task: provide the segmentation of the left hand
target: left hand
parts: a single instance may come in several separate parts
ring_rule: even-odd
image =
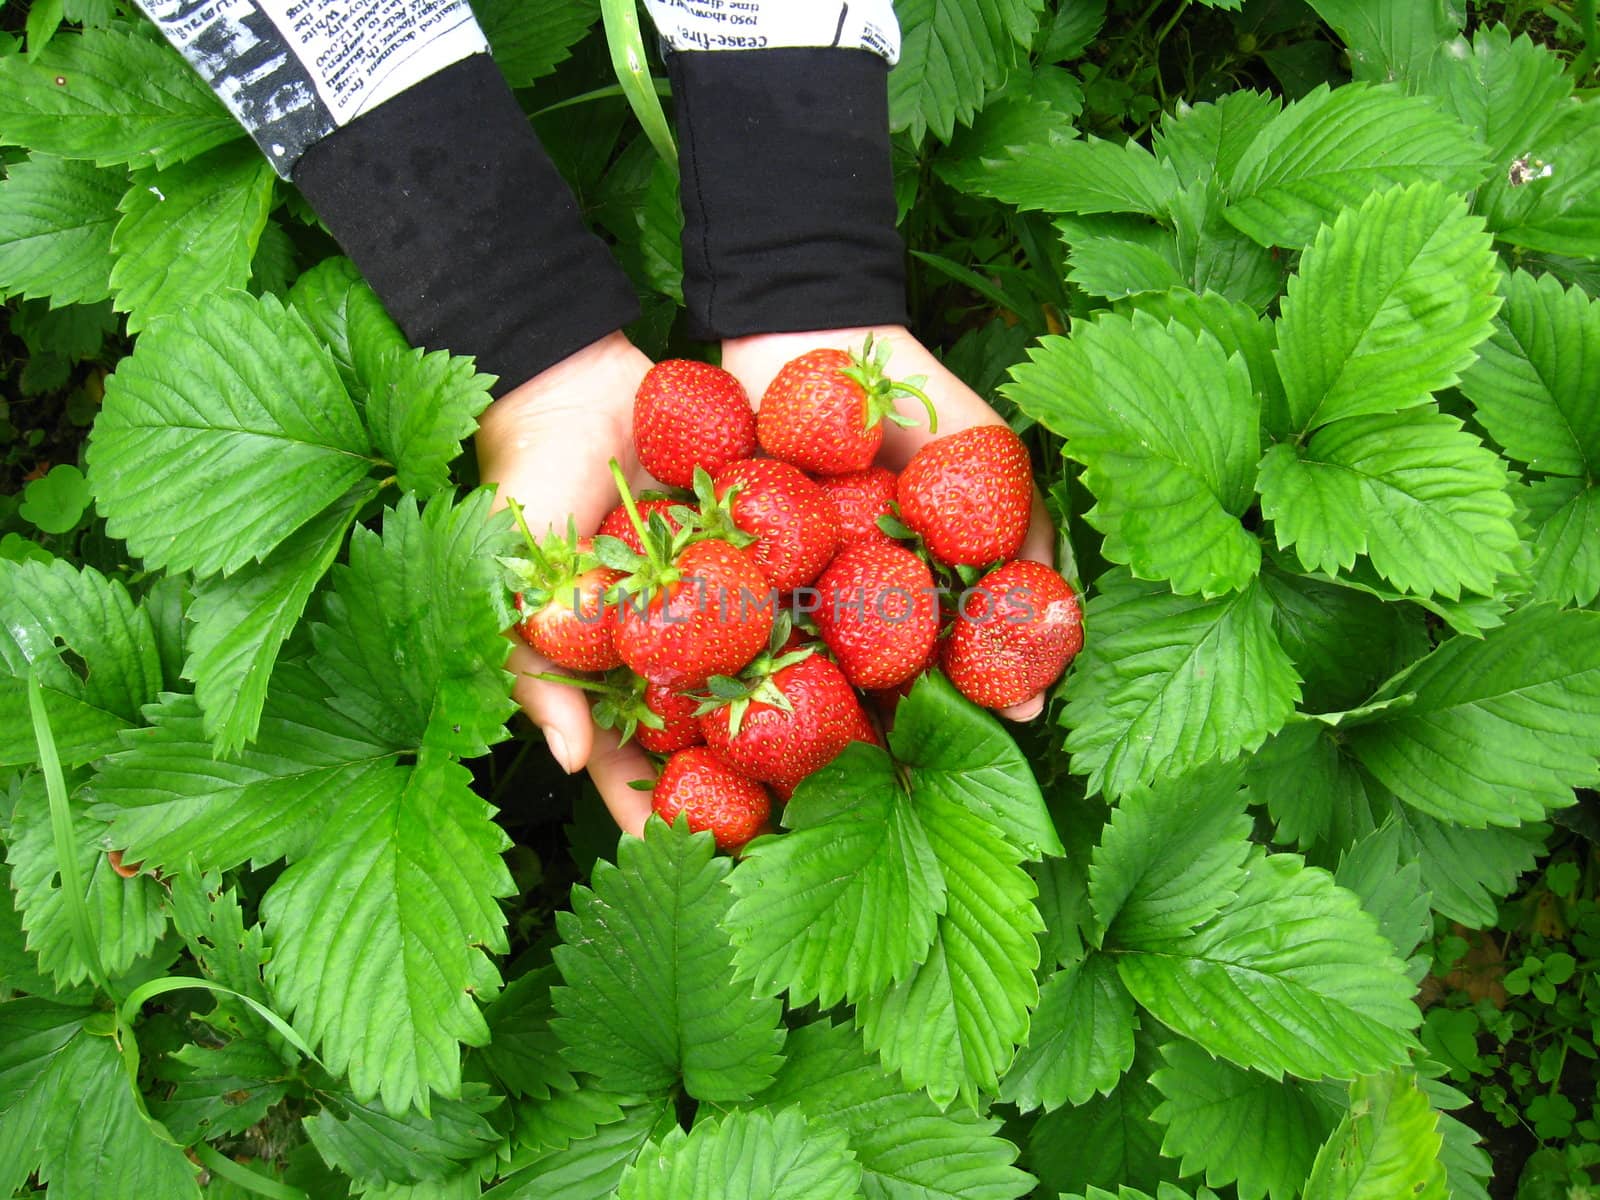
[[[757,406],[769,383],[785,363],[808,351],[821,348],[859,350],[869,333],[892,348],[888,369],[894,379],[925,375],[925,389],[938,412],[938,434],[931,434],[926,427],[926,413],[916,399],[904,396],[897,401],[897,410],[918,422],[909,428],[885,421],[885,436],[879,462],[899,472],[916,451],[933,439],[981,424],[1004,424],[1003,418],[952,373],[903,326],[879,326],[808,332],[755,335],[723,341],[723,366],[740,380]],[[1029,530],[1018,556],[1053,566],[1056,534],[1036,487]],[[1043,692],[999,712],[1015,721],[1033,720],[1044,708]]]

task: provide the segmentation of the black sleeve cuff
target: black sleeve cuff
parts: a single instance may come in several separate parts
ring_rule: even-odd
[[[487,55],[475,55],[437,73],[308,148],[293,174],[298,186],[414,344],[475,356],[480,369],[500,376],[495,394],[502,394],[588,344],[637,318],[637,295],[603,243],[584,227],[573,195],[543,149],[496,66]]]
[[[808,48],[749,51],[679,52],[668,55],[675,100],[684,211],[684,290],[692,336],[702,339],[906,322],[904,249],[898,235],[889,136],[886,62],[865,49]]]

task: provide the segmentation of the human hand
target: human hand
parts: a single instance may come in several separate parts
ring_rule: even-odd
[[[983,424],[1005,424],[1000,416],[944,366],[903,326],[845,328],[828,331],[755,335],[727,340],[723,342],[723,366],[740,380],[756,404],[783,365],[803,353],[823,347],[858,351],[868,334],[891,347],[890,372],[898,380],[921,374],[927,378],[923,389],[933,401],[938,417],[937,436],[926,428],[926,414],[918,400],[908,396],[896,400],[897,410],[917,422],[909,427],[887,422],[879,462],[899,472],[917,450],[935,438]],[[1030,527],[1018,556],[1053,566],[1055,532],[1036,488]],[[1043,710],[1043,693],[998,711],[1007,718],[1020,721],[1031,720]]]
[[[638,463],[630,433],[633,398],[651,362],[618,331],[586,347],[496,400],[481,418],[475,445],[483,482],[497,484],[496,507],[517,499],[534,534],[542,535],[548,527],[564,533],[570,516],[580,535],[592,534],[619,499],[608,463],[616,458],[635,492],[653,485]],[[586,767],[608,809],[622,830],[640,836],[651,809],[650,795],[628,785],[655,777],[645,753],[636,744],[620,745],[617,732],[596,728],[582,691],[532,677],[558,668],[517,639],[507,667],[518,675],[513,696],[543,732],[553,757],[569,773]]]

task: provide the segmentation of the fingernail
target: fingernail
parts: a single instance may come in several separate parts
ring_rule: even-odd
[[[565,773],[571,774],[573,770],[570,759],[570,754],[563,735],[553,727],[543,725],[541,729],[549,750],[552,756]]]

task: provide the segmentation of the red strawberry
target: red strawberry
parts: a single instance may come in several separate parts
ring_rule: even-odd
[[[1028,530],[1032,501],[1032,480],[1028,451],[1016,434],[1004,425],[981,425],[929,443],[916,453],[899,476],[897,491],[902,520],[923,538],[933,556],[944,564],[982,566],[1015,557]]]
[[[696,465],[714,473],[730,462],[753,455],[756,443],[756,423],[747,394],[734,375],[708,364],[682,359],[662,361],[648,372],[637,391],[633,413],[633,436],[641,465],[657,479],[671,486],[690,487]]]
[[[785,592],[812,582],[832,557],[839,543],[836,511],[818,486],[797,468],[775,459],[746,459],[729,465],[714,476],[714,497],[720,503],[719,516],[733,528],[756,538],[745,550],[775,588]],[[719,518],[708,514],[708,531],[717,532]]]
[[[895,473],[881,466],[872,466],[863,471],[842,475],[819,477],[818,485],[834,504],[837,512],[841,541],[888,541],[893,540],[876,524],[879,516],[893,516],[891,505],[897,498]]]
[[[643,554],[643,547],[624,505],[620,504],[606,516],[595,536],[608,536],[618,538],[637,554]],[[660,513],[671,532],[676,532],[681,526],[671,515],[673,508],[688,507],[681,501],[669,497],[647,496],[635,502],[641,517],[648,524],[653,514]]]
[[[993,708],[1019,703],[1055,682],[1084,643],[1081,611],[1075,591],[1059,574],[1044,565],[1020,559],[991,571],[963,596],[958,617],[943,648],[940,660],[947,675],[961,692],[976,703]]]
[[[852,685],[865,689],[892,687],[920,670],[938,633],[939,607],[932,577],[926,563],[897,543],[855,542],[842,549],[816,583],[819,606],[814,616],[818,629]]]
[[[698,721],[707,745],[718,757],[742,775],[781,788],[792,788],[802,779],[832,761],[855,737],[865,719],[852,687],[836,665],[812,651],[800,651],[798,662],[788,662],[757,683],[747,697],[701,712]]]
[[[686,815],[689,828],[696,832],[710,830],[720,850],[735,851],[761,832],[770,814],[770,796],[760,784],[736,774],[705,747],[692,747],[675,752],[662,769],[653,792],[652,810],[671,824],[681,812]]]
[[[614,613],[603,599],[608,589],[624,575],[600,564],[588,539],[578,539],[571,525],[565,538],[550,531],[541,543],[535,539],[515,501],[511,506],[526,543],[526,557],[500,559],[516,592],[513,601],[518,612],[527,614],[516,625],[519,634],[530,647],[555,663],[572,670],[603,671],[621,664],[613,642]]]
[[[927,407],[930,432],[936,428],[936,416],[930,400],[920,391],[921,378],[895,383],[884,374],[890,347],[869,337],[859,354],[833,349],[818,349],[802,355],[783,366],[764,393],[757,419],[758,440],[767,453],[816,474],[829,475],[862,471],[872,464],[883,441],[882,419],[908,425],[915,423],[895,412],[895,398],[914,395]]]
[[[858,704],[856,708],[857,717],[854,727],[851,731],[849,741],[854,742],[859,741],[882,747],[884,743],[876,725],[864,706]]]
[[[766,646],[774,622],[772,590],[766,578],[741,550],[721,539],[703,539],[696,529],[683,529],[665,539],[643,525],[616,460],[610,464],[625,505],[629,507],[645,554],[632,555],[615,541],[601,544],[615,567],[629,566],[633,573],[619,583],[613,639],[623,662],[649,681],[677,692],[701,687],[712,675],[735,675]]]
[[[703,743],[703,736],[695,716],[698,703],[692,698],[652,683],[646,686],[643,696],[643,702],[650,712],[663,723],[659,731],[641,722],[636,731],[636,739],[639,745],[651,753],[668,754]]]

